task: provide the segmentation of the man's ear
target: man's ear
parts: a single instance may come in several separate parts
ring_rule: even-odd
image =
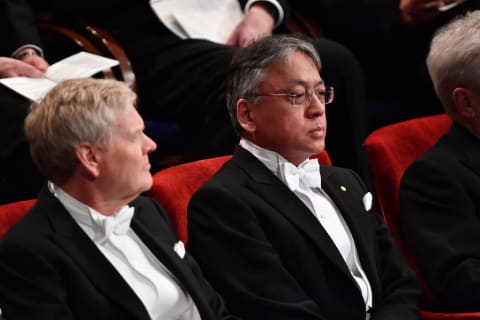
[[[455,88],[452,92],[452,97],[456,110],[462,117],[471,119],[475,117],[477,112],[474,101],[475,99],[478,100],[479,98],[474,96],[475,94],[468,89],[459,87],[460,88]]]
[[[237,102],[236,106],[237,118],[239,123],[245,132],[251,133],[255,131],[256,129],[255,116],[252,111],[252,105],[250,102],[245,99],[239,99]]]
[[[79,162],[80,169],[82,173],[91,177],[97,177],[100,173],[100,163],[99,150],[93,146],[90,142],[81,142],[76,151],[76,155]]]

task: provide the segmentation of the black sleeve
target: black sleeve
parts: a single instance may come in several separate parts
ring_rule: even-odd
[[[2,39],[0,42],[0,56],[9,56],[17,49],[21,46],[27,44],[32,44],[40,47],[42,46],[39,34],[36,26],[31,7],[26,0],[0,0],[0,30],[2,30]]]
[[[435,295],[445,302],[458,309],[474,311],[478,309],[478,303],[480,295],[480,221],[477,209],[479,177],[471,171],[462,171],[461,165],[454,169],[427,159],[423,159],[415,162],[406,172],[402,180],[400,196],[400,225],[402,234],[409,251],[412,255],[428,285]]]

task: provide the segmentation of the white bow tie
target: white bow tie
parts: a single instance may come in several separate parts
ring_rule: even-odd
[[[298,190],[301,182],[305,187],[314,188],[320,188],[321,184],[320,167],[318,161],[315,159],[310,159],[303,163],[298,167],[288,162],[283,163],[281,168],[285,182],[291,190]]]
[[[118,213],[112,216],[106,217],[102,217],[98,215],[92,215],[93,226],[96,233],[95,240],[97,242],[103,243],[105,241],[113,234],[118,235],[122,235],[126,234],[130,227],[130,223],[134,213],[134,207],[124,206]]]

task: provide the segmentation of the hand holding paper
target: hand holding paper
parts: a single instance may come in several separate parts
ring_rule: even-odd
[[[118,61],[89,53],[85,52],[80,52],[51,65],[48,69],[43,78],[16,77],[0,79],[0,83],[33,101],[38,101],[51,89],[59,82],[68,79],[81,78],[85,78],[112,67],[118,65]]]

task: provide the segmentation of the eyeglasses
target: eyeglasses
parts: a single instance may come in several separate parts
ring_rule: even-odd
[[[314,95],[322,104],[329,104],[333,101],[334,97],[334,88],[331,86],[326,86],[325,90],[321,89],[313,90],[307,93],[298,94],[294,93],[279,93],[261,94],[257,94],[253,96],[284,96],[289,97],[290,102],[292,106],[299,106],[297,105],[309,106],[312,102]]]

